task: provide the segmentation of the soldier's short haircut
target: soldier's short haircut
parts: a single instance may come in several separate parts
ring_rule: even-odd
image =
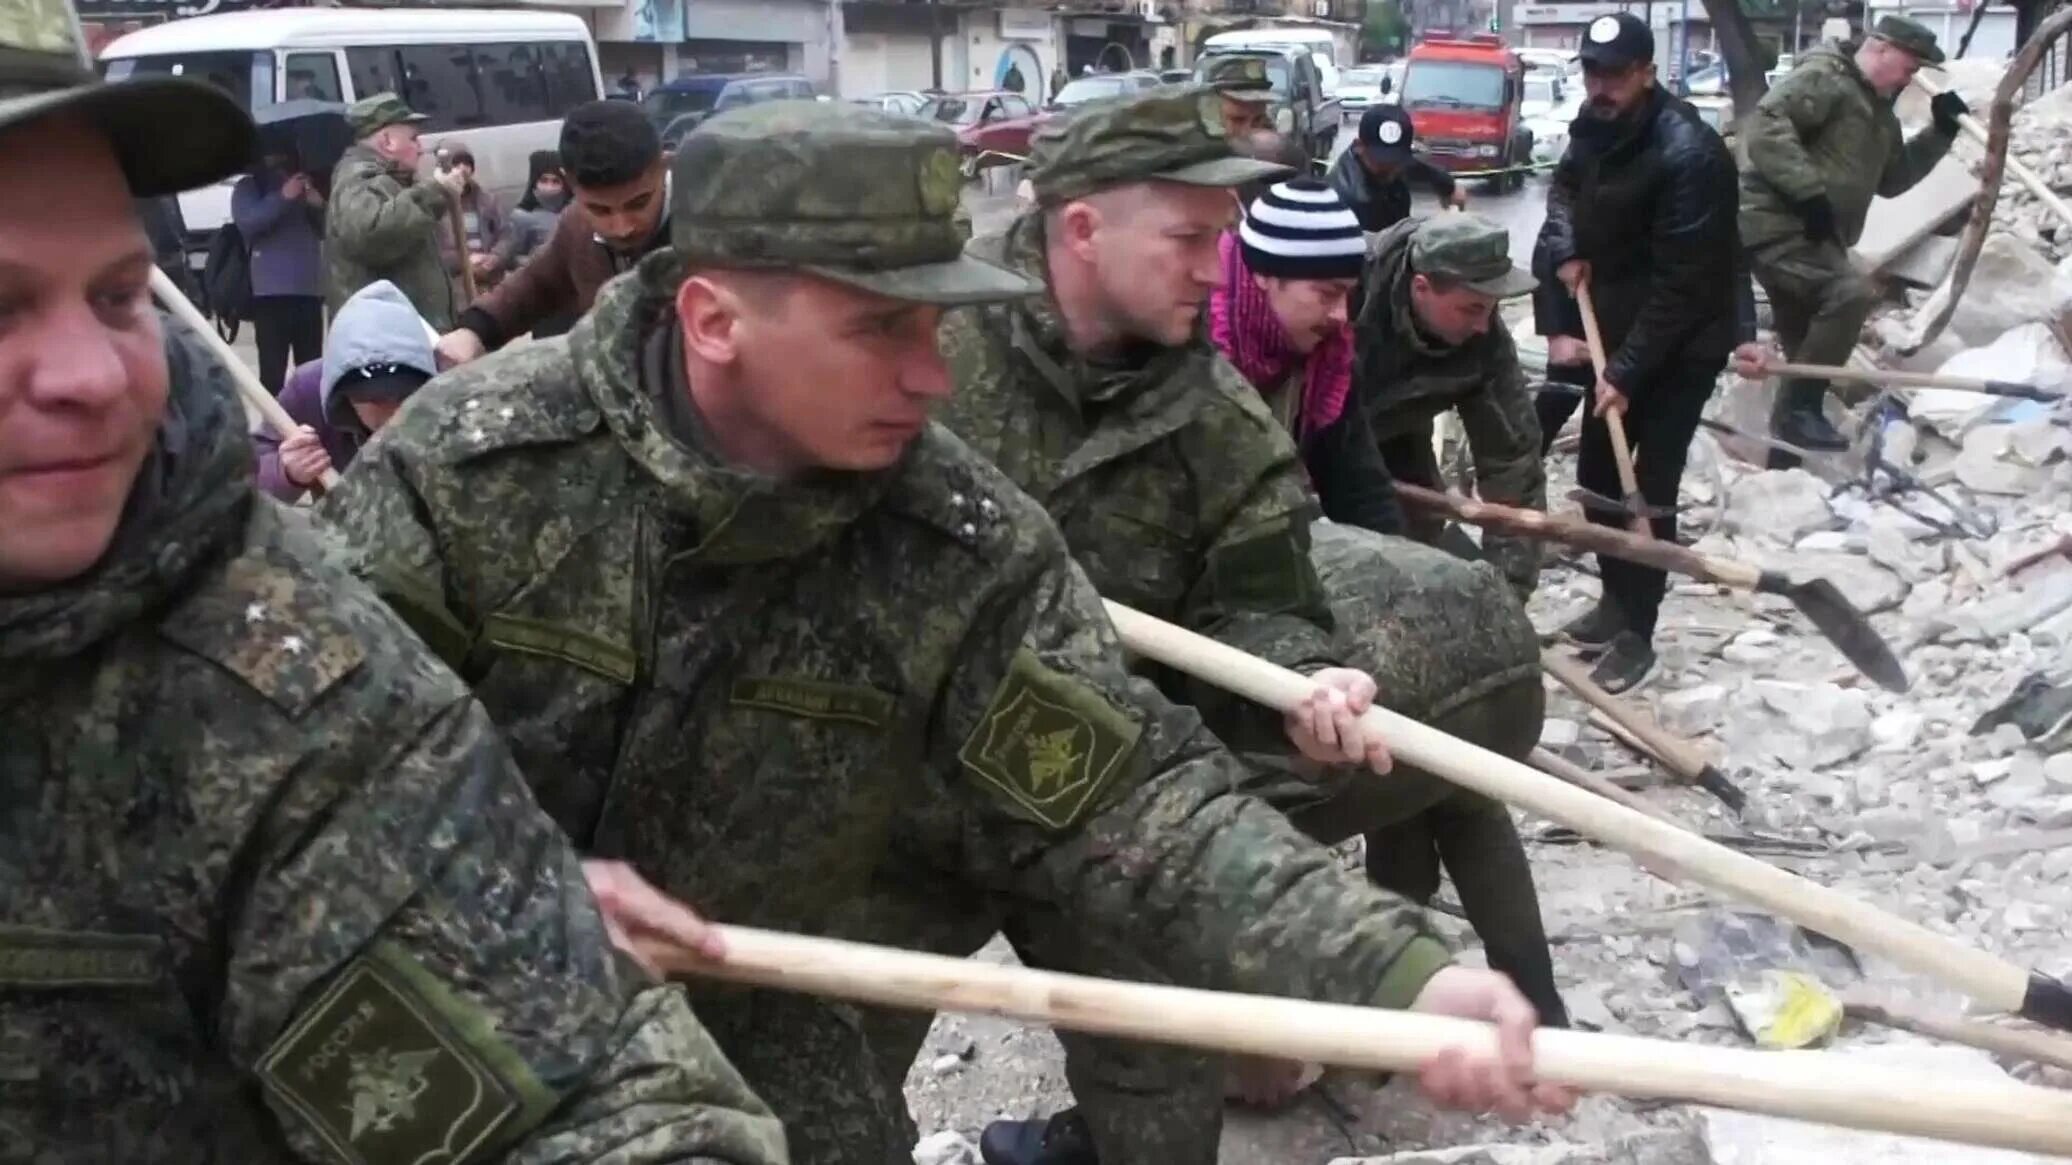
[[[564,121],[559,146],[565,178],[578,187],[608,187],[622,185],[644,175],[662,156],[661,140],[654,126],[638,105],[627,101],[603,100],[586,103],[570,111]]]

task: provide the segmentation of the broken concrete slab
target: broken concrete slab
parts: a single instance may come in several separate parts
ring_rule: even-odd
[[[2009,331],[2029,322],[2058,326],[2072,314],[2072,282],[2061,277],[2050,261],[2022,240],[2003,233],[1988,234],[1968,284],[1949,321],[1949,331],[1970,345],[1992,344]]]
[[[1985,424],[1973,427],[1964,434],[1961,450],[1952,466],[1957,479],[1974,492],[2018,497],[2034,494],[2049,480],[2040,465],[2016,454],[2015,425]]]
[[[1899,254],[1885,267],[1883,274],[1906,284],[1925,289],[1939,286],[1950,272],[1961,245],[1955,235],[1929,234],[1912,247]]]
[[[1700,1110],[1700,1129],[1711,1165],[1948,1165],[1960,1161],[1967,1165],[2050,1165],[2063,1159],[2003,1150],[1955,1146],[1947,1142],[1858,1131],[1732,1111],[1706,1108]],[[1872,1047],[1846,1047],[1830,1054],[1861,1059],[1867,1063],[1916,1071],[1924,1079],[1947,1078],[1990,1080],[2007,1078],[1989,1053],[1973,1049],[1938,1045],[1894,1043]]]
[[[1790,545],[1813,531],[1830,528],[1837,521],[1828,500],[1829,487],[1813,474],[1797,468],[1753,474],[1733,484],[1720,520],[1722,530],[1732,533],[1760,536]]]
[[[1875,198],[1869,209],[1861,237],[1851,253],[1867,271],[1881,271],[1936,230],[1966,210],[1977,196],[1979,184],[1962,158],[1945,157],[1927,177],[1896,199]]]

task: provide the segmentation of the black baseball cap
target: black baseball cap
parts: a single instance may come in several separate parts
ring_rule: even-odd
[[[1414,131],[1410,115],[1396,104],[1377,104],[1369,106],[1363,113],[1358,128],[1358,141],[1371,159],[1382,164],[1405,164],[1411,159]]]
[[[1587,26],[1578,53],[1579,59],[1586,65],[1599,65],[1620,69],[1639,63],[1653,62],[1656,41],[1646,23],[1628,12],[1598,17]]]

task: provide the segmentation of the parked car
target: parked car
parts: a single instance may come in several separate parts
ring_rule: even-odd
[[[1377,64],[1358,66],[1341,71],[1338,93],[1343,116],[1348,119],[1358,118],[1369,105],[1386,103],[1393,98],[1396,79],[1390,76],[1389,66]]]
[[[1579,115],[1584,94],[1580,85],[1571,86],[1562,73],[1543,70],[1527,70],[1519,113],[1523,124],[1532,134],[1533,145],[1531,157],[1535,164],[1551,163],[1558,160],[1567,147],[1570,123]]]
[[[756,73],[748,74],[684,74],[658,85],[643,98],[642,106],[660,132],[665,150],[674,151],[681,139],[714,113],[770,101],[790,99],[813,99],[817,96],[809,80],[799,74]]]
[[[1082,77],[1071,81],[1050,101],[1048,108],[1055,110],[1066,109],[1089,101],[1118,96],[1163,84],[1158,73],[1138,70],[1122,73],[1105,73]]]
[[[989,164],[1028,155],[1030,138],[1042,115],[1021,93],[1004,90],[984,90],[936,96],[928,100],[916,114],[921,118],[950,126],[956,132],[967,177]]]
[[[1515,51],[1528,72],[1548,72],[1563,75],[1569,72],[1571,63],[1576,60],[1576,53],[1572,50],[1545,48],[1520,48]]]
[[[1159,81],[1164,84],[1185,84],[1192,80],[1192,72],[1188,69],[1168,69],[1158,72]]]
[[[919,91],[889,91],[867,96],[849,99],[850,103],[891,114],[911,116],[917,114],[929,99],[929,95]]]

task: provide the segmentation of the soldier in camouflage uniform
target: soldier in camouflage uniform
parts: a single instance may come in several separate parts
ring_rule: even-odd
[[[945,422],[1045,506],[1100,593],[1299,671],[1355,663],[1372,672],[1390,707],[1510,755],[1523,756],[1537,738],[1544,705],[1533,629],[1494,571],[1402,540],[1320,523],[1293,443],[1257,393],[1198,331],[1198,310],[1222,272],[1217,240],[1234,215],[1228,188],[1287,171],[1232,154],[1211,92],[1161,89],[1092,107],[1037,134],[1030,172],[1039,204],[998,236],[974,240],[973,251],[1043,282],[1047,296],[954,314],[943,331],[961,392],[944,410]],[[1422,900],[1435,892],[1442,850],[1483,920],[1502,916],[1505,925],[1484,931],[1495,966],[1512,973],[1551,1021],[1562,1017],[1528,866],[1507,809],[1428,774],[1289,766],[1277,719],[1202,685],[1154,671],[1170,695],[1197,705],[1220,738],[1256,758],[1246,779],[1314,836],[1329,843],[1367,832],[1369,871],[1380,885]],[[1078,1113],[995,1126],[982,1145],[994,1162],[1093,1160],[1179,1164],[1213,1161],[1220,1118],[1220,1067],[1193,1055],[1097,1040],[1066,1040]],[[1054,926],[1009,929],[1026,961],[1140,978],[1153,973],[1121,952]],[[1437,827],[1438,817],[1474,827]]]
[[[1264,57],[1239,54],[1216,54],[1203,63],[1203,81],[1218,92],[1226,136],[1235,141],[1245,141],[1261,131],[1275,132],[1274,113],[1276,97]]]
[[[1877,296],[1870,282],[1853,267],[1847,250],[1859,240],[1873,196],[1896,197],[1927,176],[1950,149],[1967,106],[1953,91],[1932,99],[1933,124],[1905,141],[1892,106],[1922,64],[1940,65],[1943,54],[1929,29],[1905,17],[1885,16],[1857,46],[1824,44],[1814,49],[1762,99],[1742,130],[1747,158],[1740,175],[1740,235],[1755,276],[1768,295],[1779,340],[1793,362],[1846,365]],[[1775,437],[1814,450],[1844,450],[1848,443],[1824,416],[1825,380],[1789,380],[1782,385],[1771,419]],[[1790,455],[1772,454],[1773,467],[1797,463]]]
[[[499,353],[436,379],[373,441],[323,507],[370,578],[473,682],[556,816],[584,848],[629,861],[687,904],[726,921],[969,952],[987,940],[1001,912],[1037,911],[1106,935],[1188,984],[1497,1016],[1514,1042],[1529,1030],[1531,1008],[1500,977],[1455,969],[1406,905],[1348,877],[1274,811],[1237,791],[1243,771],[1197,720],[1127,674],[1112,627],[1043,511],[926,415],[952,387],[934,339],[944,307],[1026,295],[1026,280],[961,254],[957,145],[947,128],[838,104],[778,102],[720,115],[686,138],[673,162],[672,246],[610,284],[568,337]],[[795,1155],[816,1165],[908,1165],[915,1134],[898,1083],[849,1006],[770,991],[696,985],[693,1000],[730,1057],[785,1121]],[[1447,1062],[1426,1073],[1442,1099],[1527,1110],[1518,1070]],[[1325,731],[1369,756],[1345,704],[1320,684],[1297,736],[1326,755]]]
[[[0,891],[0,1161],[60,1165],[113,1162],[695,1161],[704,1165],[784,1165],[783,1132],[694,1020],[678,989],[654,984],[613,952],[576,855],[537,804],[478,703],[369,590],[321,561],[308,521],[256,494],[242,408],[198,338],[161,320],[148,301],[151,252],[130,201],[210,183],[244,165],[254,143],[250,122],[215,88],[172,79],[97,85],[79,64],[63,0],[4,0],[0,19],[0,151],[38,163],[0,171],[0,258],[11,288],[0,344]]]
[[[1507,231],[1474,215],[1445,214],[1397,223],[1376,237],[1358,296],[1355,389],[1393,477],[1430,489],[1446,489],[1433,447],[1433,422],[1445,410],[1458,412],[1474,459],[1477,493],[1485,500],[1522,508],[1545,509],[1546,483],[1538,421],[1510,333],[1497,311],[1500,300],[1532,291],[1534,280],[1511,264]],[[1538,581],[1539,547],[1533,540],[1491,531],[1484,534],[1480,555],[1495,565],[1522,601],[1530,597]],[[1449,533],[1441,519],[1413,510],[1405,512],[1411,538],[1434,545]]]
[[[387,279],[401,289],[429,324],[441,333],[453,327],[459,307],[439,253],[440,236],[449,230],[449,206],[463,184],[457,172],[422,181],[415,172],[421,152],[417,125],[425,120],[393,93],[381,93],[355,101],[346,114],[357,143],[345,151],[334,171],[324,242],[327,311],[334,316],[354,293],[376,280]]]

